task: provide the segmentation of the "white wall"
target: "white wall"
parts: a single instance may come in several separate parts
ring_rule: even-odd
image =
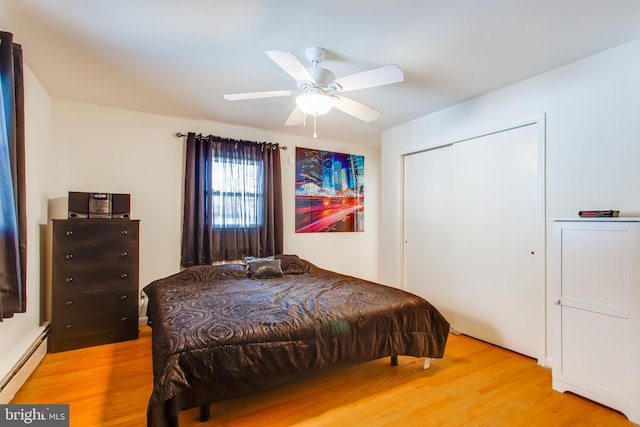
[[[6,376],[44,329],[41,325],[40,311],[41,279],[40,238],[42,225],[47,224],[47,207],[48,193],[51,116],[51,99],[40,83],[26,65],[24,71],[26,153],[27,223],[27,313],[16,314],[0,324],[0,380]]]
[[[380,149],[365,149],[314,138],[302,139],[245,127],[232,126],[220,123],[163,116],[59,99],[53,99],[53,147],[51,183],[52,187],[51,195],[61,207],[55,216],[66,216],[66,196],[68,191],[94,191],[131,193],[131,217],[140,220],[140,288],[154,280],[179,271],[181,239],[184,151],[184,138],[175,138],[174,133],[192,131],[232,138],[276,142],[289,148],[282,152],[282,175],[284,206],[284,248],[286,253],[296,253],[321,267],[372,280],[377,280],[378,209]],[[296,234],[294,227],[294,202],[295,146],[365,155],[366,204],[364,233],[324,233]]]
[[[617,209],[625,216],[640,216],[640,122],[638,109],[640,96],[640,39],[598,54],[383,132],[382,138],[380,262],[380,281],[402,287],[402,170],[401,155],[419,148],[441,144],[506,126],[540,114],[546,114],[546,218],[575,217],[580,209]]]

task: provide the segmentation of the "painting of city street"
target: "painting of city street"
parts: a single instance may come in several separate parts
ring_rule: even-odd
[[[328,232],[364,232],[364,156],[309,149],[297,147],[296,154],[295,225],[297,233]]]

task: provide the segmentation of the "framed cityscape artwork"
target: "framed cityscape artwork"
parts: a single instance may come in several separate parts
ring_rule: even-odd
[[[364,156],[296,147],[295,221],[296,233],[329,232],[364,232]]]

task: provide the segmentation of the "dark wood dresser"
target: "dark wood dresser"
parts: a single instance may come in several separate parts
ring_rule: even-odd
[[[51,352],[56,352],[138,338],[139,220],[79,219],[53,220],[52,245],[51,332],[49,338],[49,348]]]

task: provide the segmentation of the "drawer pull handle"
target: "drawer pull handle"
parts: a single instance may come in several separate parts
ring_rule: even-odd
[[[66,329],[70,329],[72,328],[72,324],[66,324],[65,327]]]
[[[68,307],[73,305],[73,301],[71,300],[67,300],[65,303],[66,306]]]
[[[68,236],[73,236],[74,232],[73,234],[73,231],[69,230],[67,231],[66,231],[65,235]]]
[[[69,260],[73,259],[73,254],[66,254],[65,257],[65,259]]]
[[[69,276],[70,277],[66,277],[65,280],[66,283],[69,283],[73,281],[73,277]]]
[[[121,257],[125,257],[129,255],[128,254],[126,251],[121,253]]]
[[[127,273],[123,273],[120,275],[121,279],[125,279],[128,278],[128,274]]]
[[[121,230],[121,234],[122,236],[126,236],[128,235],[128,231],[127,230],[123,230],[122,232]]]
[[[120,298],[122,302],[123,301],[127,300],[127,296],[126,295],[122,295]]]
[[[122,322],[125,322],[127,319],[126,315],[125,317],[124,315],[121,319]]]

